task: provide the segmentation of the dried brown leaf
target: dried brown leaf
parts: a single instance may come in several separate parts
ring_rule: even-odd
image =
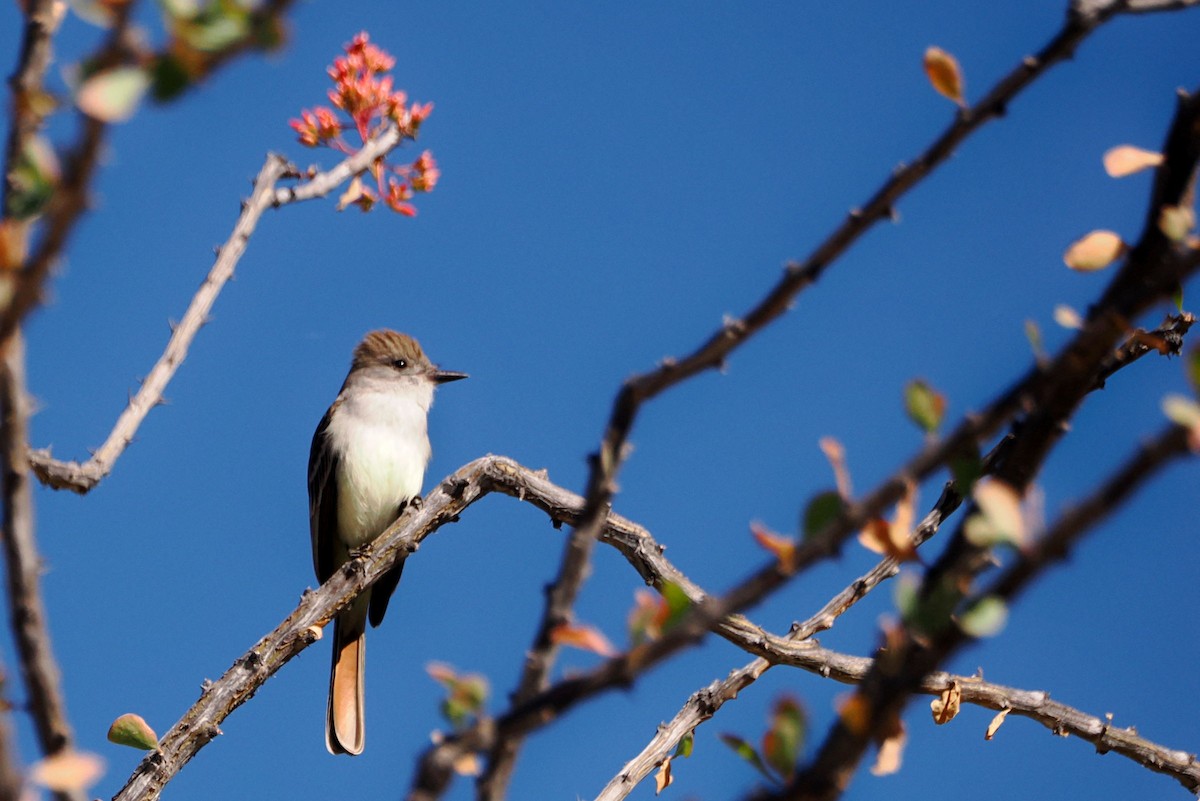
[[[592,652],[607,658],[615,656],[618,652],[604,634],[594,627],[588,625],[567,623],[556,626],[550,633],[550,641],[556,644],[569,646]]]
[[[672,757],[667,757],[660,766],[655,775],[655,794],[658,795],[673,782],[673,778],[671,770]]]
[[[29,777],[37,784],[53,791],[60,792],[80,791],[85,790],[97,781],[104,771],[104,761],[98,756],[92,753],[73,751],[64,751],[39,761],[32,766]]]
[[[1056,323],[1064,328],[1076,330],[1083,328],[1083,319],[1079,313],[1073,308],[1064,304],[1055,305],[1053,316]]]
[[[950,686],[941,692],[940,696],[931,701],[931,710],[935,724],[942,725],[953,719],[959,713],[961,702],[961,689],[957,682],[951,682]]]
[[[985,733],[985,740],[992,740],[996,732],[1004,722],[1010,710],[1006,708],[997,713],[989,724]]]
[[[795,556],[797,543],[794,538],[785,536],[772,531],[759,522],[753,522],[750,526],[751,534],[760,546],[774,555],[779,563],[780,570],[785,574],[790,575],[795,569]]]
[[[834,472],[837,489],[842,498],[849,500],[852,495],[852,486],[850,476],[845,458],[845,451],[840,441],[830,435],[819,439],[819,446],[829,462]]]
[[[925,51],[923,64],[925,71],[934,89],[960,106],[965,106],[963,91],[964,83],[961,70],[957,61],[951,54],[935,46],[931,46]]]
[[[1127,246],[1116,233],[1106,230],[1095,230],[1071,245],[1064,254],[1064,262],[1069,268],[1084,272],[1100,270],[1109,265],[1127,250]]]
[[[903,752],[907,739],[904,724],[897,719],[889,729],[879,744],[876,761],[869,771],[876,776],[884,776],[893,774],[899,771],[902,763]]]
[[[1149,168],[1157,167],[1163,163],[1164,158],[1161,153],[1153,152],[1129,145],[1121,145],[1109,149],[1103,156],[1104,167],[1109,176],[1116,178],[1127,176]]]

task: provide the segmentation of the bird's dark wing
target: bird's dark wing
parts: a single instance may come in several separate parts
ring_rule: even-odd
[[[330,578],[339,566],[336,560],[336,547],[339,540],[337,512],[338,505],[337,474],[337,457],[324,442],[336,402],[326,413],[315,431],[311,445],[308,470],[308,484],[310,515],[310,527],[315,575],[322,584]]]
[[[382,621],[387,610],[388,604],[400,580],[406,559],[402,558],[386,573],[376,582],[372,589],[369,607],[369,621],[372,627],[377,627]]]

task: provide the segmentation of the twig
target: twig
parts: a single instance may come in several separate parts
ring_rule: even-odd
[[[53,654],[39,587],[42,567],[34,537],[34,515],[31,488],[25,459],[28,406],[24,380],[24,350],[22,338],[18,331],[4,346],[0,368],[0,449],[3,501],[3,541],[11,629],[14,633],[23,681],[29,696],[28,704],[42,752],[48,756],[72,749],[73,740],[60,681],[60,672]],[[61,792],[58,797],[65,799],[83,799],[82,792]]]
[[[1008,710],[1012,715],[1032,719],[1059,736],[1072,735],[1095,745],[1097,753],[1115,752],[1150,770],[1170,776],[1194,794],[1200,789],[1200,764],[1194,754],[1162,746],[1139,735],[1134,728],[1114,728],[1110,719],[1097,717],[1051,699],[1047,692],[1018,689],[987,682],[976,676],[959,676],[939,671],[926,676],[915,691],[929,695],[939,695],[955,683],[961,692],[961,702],[994,710]],[[785,665],[803,669],[846,684],[857,685],[867,677],[874,660],[792,642],[794,635],[774,638],[778,652],[771,660],[760,657],[691,695],[671,722],[661,725],[655,736],[639,754],[627,763],[594,801],[617,801],[624,798],[671,755],[681,739],[716,714],[724,703],[734,698],[773,665]]]
[[[581,536],[595,536],[604,509],[614,495],[615,478],[625,457],[625,446],[641,405],[674,385],[704,370],[719,367],[733,350],[790,308],[796,295],[819,278],[825,269],[876,223],[892,217],[895,202],[947,159],[960,143],[989,120],[1003,115],[1010,101],[1054,64],[1072,56],[1077,46],[1098,26],[1126,8],[1126,0],[1111,0],[1107,3],[1091,2],[1084,8],[1073,8],[1062,28],[1036,56],[1026,57],[971,108],[962,109],[944,132],[916,160],[899,168],[865,204],[852,212],[803,262],[789,264],[783,277],[752,310],[740,319],[728,319],[716,333],[691,354],[680,360],[666,359],[657,369],[628,379],[618,393],[598,453],[593,457],[586,491],[587,505],[581,524]]]
[[[23,783],[23,777],[19,769],[15,746],[16,740],[13,729],[11,715],[3,713],[0,717],[0,798],[9,799],[20,799]],[[0,680],[8,674],[4,668],[0,666]],[[3,698],[2,701],[10,707],[12,703],[10,698]]]
[[[590,568],[596,538],[573,535],[567,538],[556,579],[546,588],[546,601],[531,648],[525,655],[523,670],[517,687],[510,699],[513,706],[518,706],[546,688],[559,649],[550,637],[557,626],[570,622],[574,603]],[[477,783],[477,798],[481,801],[503,801],[524,738],[519,736],[498,738],[490,751],[486,766]]]
[[[39,105],[32,100],[42,91],[44,77],[52,58],[52,36],[56,27],[52,0],[31,0],[27,6],[20,52],[14,74],[9,78],[12,100],[13,117],[10,124],[5,151],[3,209],[7,209],[12,192],[16,189],[13,183],[13,171],[19,156],[26,143],[40,128],[42,118],[38,111]]]
[[[85,463],[55,460],[47,450],[31,451],[29,461],[40,482],[57,489],[68,489],[84,495],[108,475],[151,409],[161,402],[164,390],[183,361],[196,335],[208,319],[210,310],[224,286],[232,276],[263,213],[268,209],[324,196],[351,177],[361,172],[400,143],[399,133],[394,126],[375,139],[368,141],[360,151],[327,171],[313,175],[296,187],[278,187],[279,179],[298,175],[296,170],[278,155],[269,155],[255,180],[251,197],[246,201],[229,237],[221,247],[212,268],[191,300],[181,320],[174,326],[166,348],[120,415],[103,445]]]
[[[899,631],[900,642],[892,641],[886,660],[877,660],[862,678],[859,693],[869,705],[864,714],[870,726],[849,728],[840,719],[833,727],[813,762],[780,792],[760,792],[750,797],[758,801],[810,798],[836,798],[841,793],[881,721],[896,719],[908,699],[938,664],[972,640],[958,626],[950,625],[923,644]],[[1123,502],[1169,462],[1188,453],[1187,431],[1173,424],[1140,449],[1074,511],[1066,514],[1050,528],[1033,557],[1019,559],[987,592],[1011,601],[1088,529]],[[1185,770],[1180,771],[1178,759],[1161,763],[1151,754],[1144,764],[1154,770],[1169,773],[1195,792],[1194,758],[1182,754]],[[1131,757],[1141,746],[1125,739],[1131,732],[1122,732],[1113,748]]]
[[[4,341],[40,302],[46,278],[64,250],[78,220],[87,209],[88,195],[107,128],[106,124],[81,112],[77,116],[82,130],[76,143],[64,158],[65,168],[45,213],[40,239],[21,270],[10,300],[0,316],[0,342]],[[134,2],[114,3],[112,28],[104,43],[85,60],[93,66],[114,65],[125,59],[152,62],[163,55],[143,52],[141,44],[131,34],[130,23]],[[41,124],[41,119],[24,100],[41,87],[39,72],[37,81],[14,82],[15,106],[22,110],[10,133],[6,174],[11,171],[15,155]],[[43,73],[49,52],[47,21],[53,19],[52,2],[36,0],[28,17],[27,34],[37,26],[46,40],[30,51],[36,56],[29,61],[40,65]],[[222,50],[205,54],[205,71],[209,72],[255,45],[254,36],[248,35]],[[250,14],[250,28],[266,25],[268,19],[281,16],[293,0],[269,0]],[[23,71],[17,76],[25,79]]]
[[[678,628],[636,654],[620,656],[583,675],[554,686],[512,706],[499,719],[482,721],[477,727],[447,738],[421,755],[408,801],[430,801],[443,795],[453,776],[453,766],[462,755],[483,750],[494,751],[498,744],[550,723],[560,712],[599,693],[630,683],[634,677],[677,651],[699,640],[707,628],[747,651],[772,661],[791,650],[781,641],[739,614],[727,613],[753,603],[787,579],[773,563],[744,580],[722,600],[713,599],[663,556],[663,548],[645,528],[609,511],[599,539],[617,548],[647,583],[660,588],[667,582],[677,585],[698,609]],[[554,522],[575,525],[585,511],[583,498],[550,482],[546,475],[497,457],[485,468],[491,488],[542,508]],[[820,611],[794,627],[796,639],[830,628],[836,618],[897,570],[895,561],[887,557],[829,601]],[[913,474],[913,466],[950,458],[961,445],[924,453],[882,483],[856,510],[856,516],[821,535],[845,537],[862,527],[864,521],[881,513],[888,488],[904,482],[898,477]],[[918,544],[934,534],[941,522],[955,510],[961,499],[949,486],[914,532]],[[1192,321],[1185,317],[1168,319],[1152,336],[1186,332]],[[827,547],[819,544],[807,551],[801,549],[793,561],[797,572],[813,562]],[[1119,368],[1133,363],[1151,350],[1121,348],[1114,356]],[[1021,396],[1020,384],[1006,393],[1004,398]],[[1004,451],[998,447],[987,462]]]
[[[1011,449],[995,474],[1003,481],[1023,492],[1065,430],[1065,424],[1092,387],[1116,339],[1126,330],[1126,321],[1168,295],[1200,264],[1200,253],[1169,241],[1156,225],[1161,207],[1179,202],[1192,180],[1200,153],[1200,95],[1181,94],[1179,106],[1167,133],[1163,163],[1157,172],[1143,234],[1090,313],[1086,324],[1029,390],[1029,412],[1020,423]],[[844,790],[871,741],[892,725],[921,679],[964,642],[965,636],[955,626],[946,626],[948,632],[927,640],[901,627],[891,632],[886,660],[879,660],[860,690],[865,725],[847,726],[843,720],[834,725],[811,763],[782,792],[762,797],[796,799],[834,799]],[[941,558],[930,568],[923,582],[921,597],[959,592],[986,563],[986,550],[968,542],[961,524]],[[1127,491],[1145,478],[1133,476]],[[1173,434],[1182,443],[1182,433]]]

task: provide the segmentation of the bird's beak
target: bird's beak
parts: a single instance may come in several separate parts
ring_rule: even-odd
[[[467,378],[468,374],[462,372],[442,370],[438,369],[432,373],[432,377],[435,383],[442,384]]]

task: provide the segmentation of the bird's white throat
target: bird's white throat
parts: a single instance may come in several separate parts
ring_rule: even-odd
[[[382,378],[370,375],[350,376],[339,398],[340,403],[328,423],[328,444],[341,462],[337,480],[339,528],[343,542],[352,548],[373,540],[394,520],[401,504],[419,494],[431,452],[427,431],[427,413],[432,403],[433,383],[423,377],[410,376]]]

